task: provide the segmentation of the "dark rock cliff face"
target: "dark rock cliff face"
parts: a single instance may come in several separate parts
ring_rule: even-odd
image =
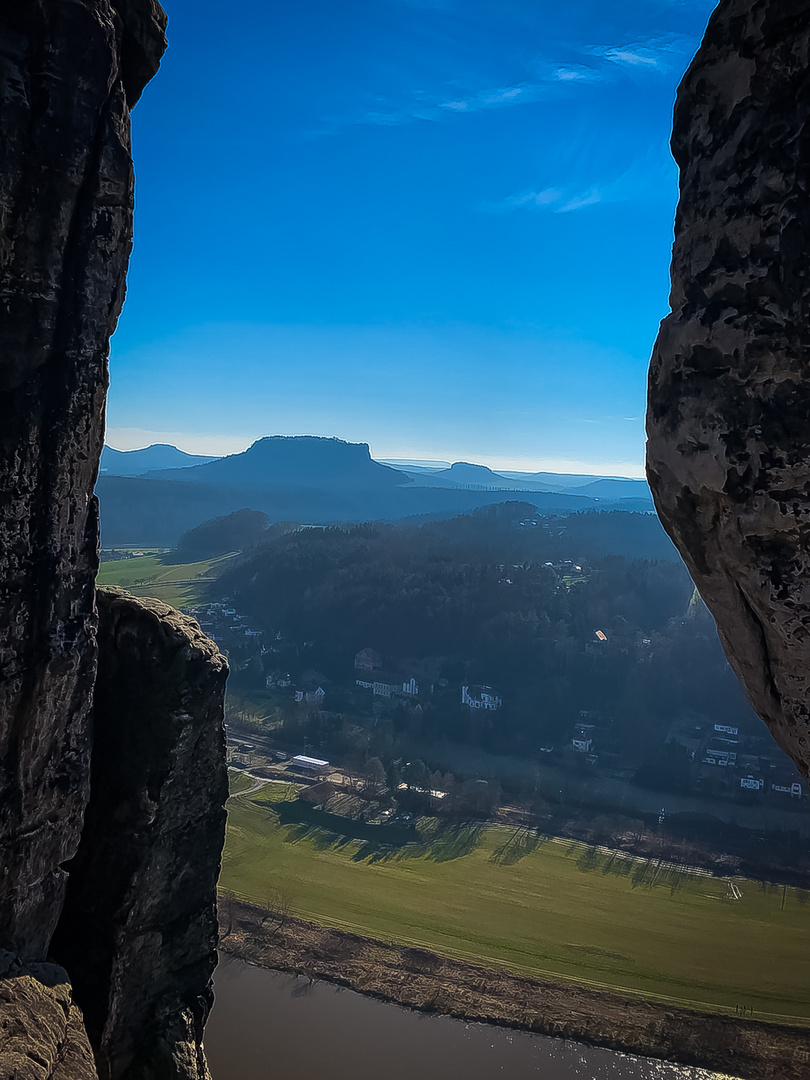
[[[810,331],[810,1],[722,0],[711,19],[703,43],[679,90],[672,146],[682,174],[672,270],[671,314],[662,325],[650,372],[648,426],[648,475],[659,513],[717,621],[724,647],[752,702],[781,745],[806,775],[810,772]]]
[[[53,944],[54,955],[68,970],[94,1047],[102,1080],[116,1080],[125,1076],[207,1076],[203,1055],[195,1057],[211,1002],[210,980],[216,961],[215,889],[225,828],[224,804],[228,793],[222,718],[227,663],[196,623],[156,600],[138,600],[118,590],[101,590],[99,594],[99,664],[93,712],[94,727],[91,796],[78,854],[71,864],[66,903]]]
[[[95,666],[93,587],[97,555],[97,508],[92,493],[102,441],[109,338],[121,309],[132,231],[133,176],[129,150],[129,107],[156,68],[164,46],[162,9],[148,0],[25,1],[0,8],[0,509],[0,942],[35,958],[44,956],[59,910],[66,878],[60,865],[75,852],[87,793],[89,746],[87,715]]]
[[[102,442],[109,339],[120,313],[132,234],[133,176],[129,145],[129,111],[158,67],[165,45],[165,15],[155,0],[18,0],[0,4],[0,727],[0,956],[0,1076],[69,1079],[97,1075],[74,994],[86,1004],[90,1041],[102,1076],[140,1080],[205,1076],[200,1037],[208,1006],[214,935],[213,907],[223,823],[222,706],[223,660],[193,622],[122,598],[103,603],[102,660],[93,731],[91,708],[97,663],[95,592],[98,530],[94,485]],[[74,973],[45,963],[59,921],[57,945]],[[64,916],[67,869],[75,873]],[[90,792],[85,836],[77,854]]]

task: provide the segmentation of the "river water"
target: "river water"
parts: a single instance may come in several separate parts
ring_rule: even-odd
[[[206,1028],[205,1045],[213,1080],[494,1080],[699,1080],[719,1079],[719,1074],[637,1058],[554,1039],[436,1016],[428,1016],[324,983],[315,983],[225,959],[215,974],[216,1003]]]

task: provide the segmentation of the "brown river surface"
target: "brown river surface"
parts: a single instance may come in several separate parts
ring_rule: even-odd
[[[550,1038],[437,1016],[430,1016],[365,997],[348,990],[247,965],[239,961],[223,960],[215,975],[216,1002],[206,1029],[205,1044],[213,1080],[491,1080],[495,1078],[522,1080],[719,1080],[719,1074],[642,1059]]]

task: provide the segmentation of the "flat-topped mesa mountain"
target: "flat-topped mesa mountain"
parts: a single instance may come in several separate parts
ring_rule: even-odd
[[[449,468],[423,473],[414,473],[414,486],[460,488],[473,490],[510,491],[533,490],[551,491],[548,486],[529,480],[514,480],[497,473],[487,466],[465,462],[455,462]]]
[[[615,493],[577,491],[590,477],[559,477],[573,483],[543,484],[530,479],[514,481],[483,466],[463,462],[440,469],[419,467],[410,471],[372,460],[368,445],[312,436],[275,436],[262,439],[243,452],[195,466],[150,472],[142,476],[101,475],[96,489],[100,499],[105,547],[122,545],[175,546],[182,535],[206,521],[249,508],[266,514],[271,522],[291,521],[329,523],[395,520],[418,515],[453,515],[511,498],[511,492],[520,492],[545,513],[563,513],[591,509],[652,510],[650,495],[644,481],[604,481],[615,486]]]
[[[583,476],[544,473],[532,474],[515,472],[499,473],[485,466],[464,462],[456,462],[449,468],[414,474],[414,486],[463,488],[473,490],[497,490],[521,492],[541,492],[573,495],[597,501],[603,500],[617,503],[632,499],[636,504],[636,508],[642,508],[644,503],[652,504],[647,481],[626,478]]]
[[[0,4],[0,296],[0,798],[0,1077],[47,1080],[208,1080],[200,1038],[210,999],[216,878],[222,842],[226,779],[222,733],[225,661],[194,623],[131,598],[119,597],[100,632],[94,583],[98,565],[98,506],[93,494],[103,438],[110,338],[121,310],[132,235],[134,180],[130,149],[130,110],[157,70],[165,47],[166,15],[155,0],[51,0]],[[73,882],[102,918],[64,922],[68,875],[80,866]],[[159,737],[139,740],[136,755],[120,722],[126,715],[134,728],[156,723]],[[99,844],[88,831],[93,805],[112,809],[102,819]],[[124,677],[96,681],[98,670]],[[84,1026],[82,1008],[94,1021]]]
[[[682,172],[672,268],[671,313],[662,324],[650,370],[648,424],[648,475],[662,521],[674,540],[716,621],[729,659],[758,713],[805,775],[810,775],[810,383],[807,360],[810,349],[810,197],[808,185],[810,142],[810,0],[721,0],[710,20],[703,42],[680,87],[671,148]]]
[[[158,470],[189,467],[207,463],[217,459],[213,456],[197,455],[189,454],[169,444],[153,444],[144,448],[131,451],[120,451],[106,445],[102,448],[99,471],[101,475],[130,476],[144,475],[152,470]]]
[[[438,478],[463,486],[472,485],[499,487],[509,486],[509,482],[486,466],[465,462],[455,462],[446,470],[441,470],[434,475]]]
[[[270,436],[258,440],[245,451],[190,468],[166,469],[150,474],[150,478],[268,490],[280,488],[315,489],[391,488],[409,482],[410,476],[371,459],[368,443],[349,443],[339,439],[313,436]]]

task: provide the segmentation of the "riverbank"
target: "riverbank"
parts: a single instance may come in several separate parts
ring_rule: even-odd
[[[584,987],[523,977],[501,969],[470,964],[423,950],[379,941],[297,919],[280,910],[271,915],[260,908],[228,897],[220,901],[221,952],[266,968],[303,975],[311,980],[326,980],[376,998],[415,1009],[569,1039],[624,1052],[707,1068],[746,1080],[805,1080],[810,1073],[810,1033],[808,1029],[727,1016],[701,1013]]]

